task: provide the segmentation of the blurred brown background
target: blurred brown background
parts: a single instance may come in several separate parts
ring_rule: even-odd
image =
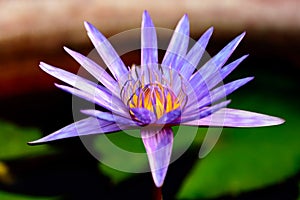
[[[162,1],[154,0],[149,1],[133,0],[117,0],[113,1],[107,0],[97,1],[45,0],[41,1],[31,0],[21,0],[9,1],[1,0],[0,6],[0,95],[5,98],[23,94],[32,91],[38,91],[55,88],[49,82],[52,78],[39,70],[38,64],[41,60],[54,65],[62,66],[74,72],[76,64],[62,49],[64,45],[83,53],[88,53],[92,48],[83,25],[84,20],[91,22],[107,37],[132,28],[140,27],[142,13],[145,8],[149,11],[156,26],[173,29],[180,18],[184,13],[188,13],[190,20],[192,38],[197,39],[209,26],[214,26],[215,31],[209,47],[215,48],[224,44],[242,31],[247,31],[247,35],[242,46],[246,44],[244,53],[256,54],[263,56],[279,56],[284,57],[298,66],[300,65],[298,56],[300,51],[300,0],[273,0],[264,1],[228,0],[222,1],[198,0],[178,1],[166,0]]]

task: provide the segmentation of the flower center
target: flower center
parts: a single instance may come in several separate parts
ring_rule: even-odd
[[[142,88],[141,87],[136,90],[136,91],[131,97],[128,102],[129,107],[132,108],[143,108],[148,110],[154,113],[157,119],[158,119],[165,114],[180,107],[180,102],[179,100],[173,92],[173,91],[166,87],[158,83],[151,83],[149,84],[148,84]],[[130,114],[134,116],[134,114],[131,110]]]

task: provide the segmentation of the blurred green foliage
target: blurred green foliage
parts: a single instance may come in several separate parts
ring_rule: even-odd
[[[35,128],[19,127],[11,123],[0,121],[0,159],[10,159],[19,157],[39,155],[43,154],[50,151],[49,146],[45,145],[35,146],[37,147],[32,148],[31,146],[27,145],[27,142],[37,139],[42,136],[41,132],[37,129]]]
[[[57,200],[58,198],[42,197],[36,197],[20,195],[11,193],[7,193],[7,192],[0,191],[0,199],[3,200]]]
[[[44,155],[48,154],[52,152],[48,145],[44,145],[38,146],[34,148],[27,145],[27,142],[38,138],[42,136],[42,135],[38,129],[34,128],[18,127],[8,122],[0,121],[0,183],[6,186],[15,184],[16,179],[15,175],[11,170],[11,166],[6,163],[7,161],[15,159],[23,159],[27,157],[31,157],[40,155]],[[53,200],[56,198],[49,198],[35,197],[1,191],[0,187],[0,199],[3,200]]]
[[[121,131],[113,134],[103,135],[97,136],[94,142],[95,147],[96,151],[100,152],[101,156],[101,162],[99,163],[99,167],[102,172],[111,178],[112,182],[116,184],[132,176],[134,174],[126,172],[117,170],[108,166],[116,166],[120,165],[124,169],[130,169],[134,170],[135,169],[138,171],[143,170],[147,164],[147,158],[142,154],[145,154],[145,150],[142,141],[139,137],[139,130],[129,130],[125,132]],[[136,157],[130,153],[137,153]],[[119,153],[123,153],[123,157],[121,154]]]
[[[282,99],[260,93],[252,94],[233,97],[234,101],[230,107],[243,108],[249,110],[258,111],[269,114],[276,113],[282,113],[281,117],[285,119],[286,123],[279,126],[255,128],[225,128],[218,143],[209,155],[195,165],[184,183],[182,188],[178,194],[178,198],[211,198],[227,194],[236,195],[242,192],[256,189],[280,182],[297,173],[300,169],[300,154],[299,147],[300,145],[298,124],[300,120],[300,116],[298,110]]]

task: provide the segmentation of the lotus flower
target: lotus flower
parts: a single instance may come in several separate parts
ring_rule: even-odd
[[[166,175],[172,151],[173,137],[172,126],[184,125],[189,126],[214,126],[237,127],[252,127],[278,125],[285,121],[279,118],[252,112],[226,108],[230,101],[223,98],[248,82],[254,77],[240,79],[220,86],[221,81],[234,70],[247,56],[246,55],[226,65],[224,65],[246,33],[243,33],[235,38],[216,55],[208,61],[198,70],[196,69],[214,29],[210,27],[200,38],[188,52],[189,38],[189,23],[188,16],[184,15],[179,22],[174,32],[162,62],[158,64],[158,54],[156,30],[147,11],[144,11],[141,28],[141,66],[126,67],[108,40],[90,23],[85,22],[85,27],[90,39],[110,71],[112,76],[101,67],[88,57],[66,48],[65,49],[73,58],[101,83],[96,83],[63,70],[44,63],[39,63],[42,70],[72,86],[55,85],[59,88],[104,108],[107,111],[93,110],[82,110],[88,117],[67,126],[45,137],[29,143],[36,144],[71,137],[85,135],[110,133],[128,129],[139,129],[147,154],[154,182],[157,187],[162,187]],[[216,117],[219,113],[224,113],[224,118]]]

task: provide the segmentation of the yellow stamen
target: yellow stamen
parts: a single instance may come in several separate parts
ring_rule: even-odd
[[[132,108],[144,108],[154,113],[157,119],[161,117],[165,114],[180,107],[180,103],[178,99],[172,91],[168,88],[163,86],[163,85],[156,83],[152,83],[138,89],[137,90],[131,97],[128,102],[129,107]],[[131,114],[133,114],[132,111]]]

